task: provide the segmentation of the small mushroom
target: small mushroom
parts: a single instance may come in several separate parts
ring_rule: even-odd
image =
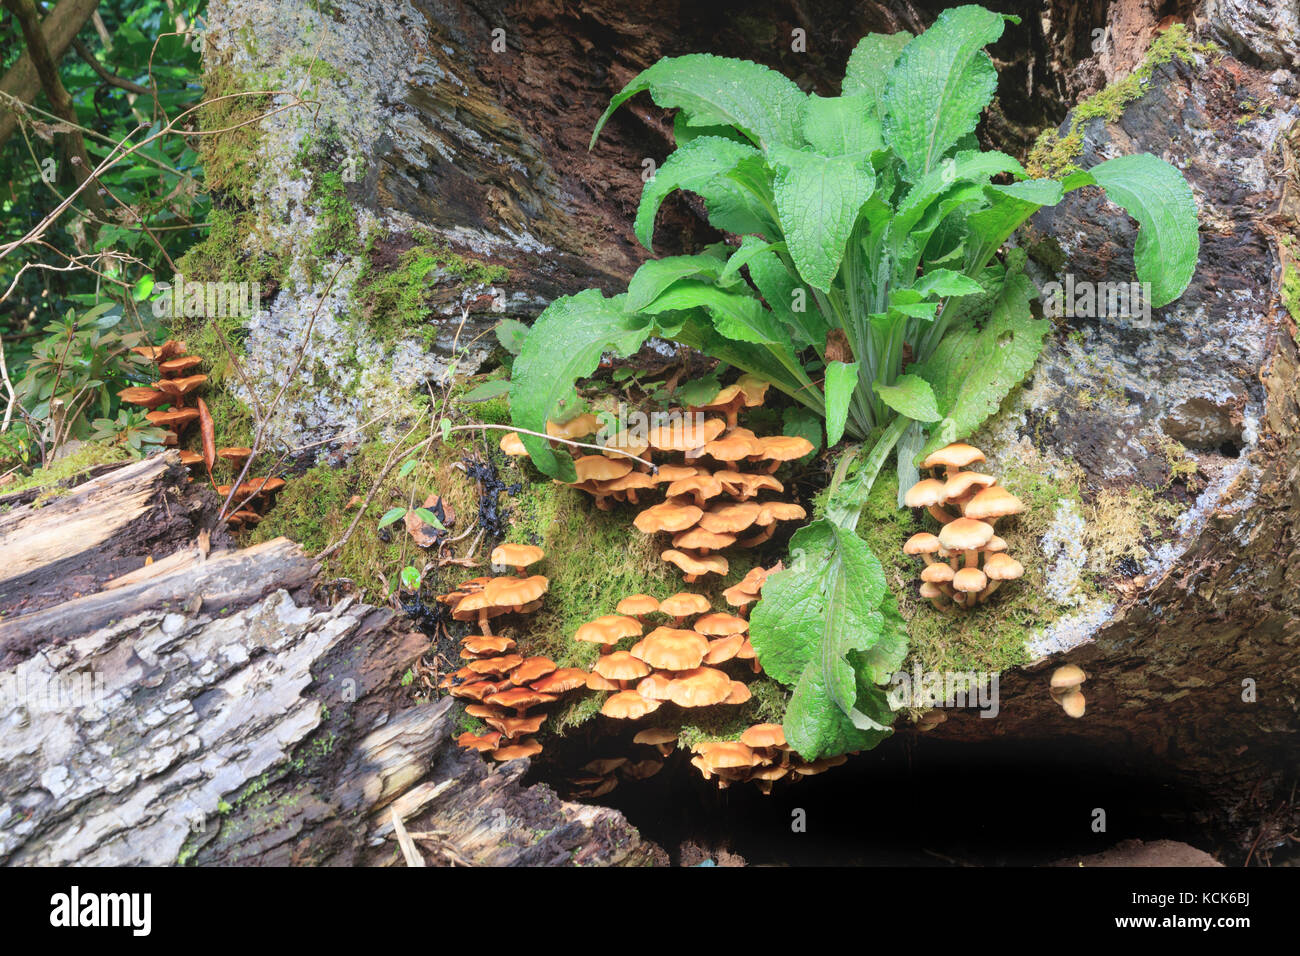
[[[904,496],[904,505],[912,508],[925,507],[935,519],[945,526],[954,520],[954,516],[941,506],[947,501],[946,484],[938,479],[922,479],[910,488]]]
[[[601,709],[601,715],[615,719],[638,719],[656,710],[661,706],[661,702],[643,697],[635,691],[620,691],[607,698]]]
[[[506,543],[496,547],[491,553],[490,558],[491,564],[513,568],[517,575],[523,576],[527,567],[541,560],[546,556],[543,549],[534,545]]]
[[[686,583],[691,584],[710,574],[725,576],[729,568],[727,559],[719,555],[709,555],[698,558],[675,549],[669,549],[661,552],[661,558],[677,566],[683,573]]]
[[[628,637],[639,636],[644,632],[639,620],[622,614],[601,616],[580,626],[575,635],[575,641],[600,644],[602,654],[608,654],[620,640]]]

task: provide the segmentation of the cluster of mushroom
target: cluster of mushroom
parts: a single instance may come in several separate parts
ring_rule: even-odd
[[[749,661],[753,670],[758,671],[755,652],[747,637],[748,623],[744,618],[712,610],[707,597],[683,591],[662,601],[641,593],[619,601],[615,614],[602,616],[579,627],[574,639],[599,645],[601,653],[586,682],[588,689],[611,692],[600,711],[609,718],[635,720],[657,711],[666,701],[687,708],[743,704],[751,698],[746,683],[734,679],[720,665],[733,660]],[[670,625],[656,626],[642,637],[647,617],[657,614],[673,618]],[[618,643],[637,638],[630,650],[615,650]]]
[[[517,653],[515,640],[491,634],[486,622],[502,613],[527,612],[540,606],[540,595],[520,605],[491,604],[469,608],[458,619],[479,621],[484,633],[470,635],[461,640],[461,657],[469,663],[445,677],[440,685],[456,698],[471,701],[465,712],[484,721],[492,730],[481,735],[466,731],[456,739],[460,746],[478,751],[500,761],[533,756],[543,748],[531,735],[538,732],[546,716],[529,710],[555,702],[561,695],[585,686],[588,674],[580,669],[558,667],[552,660],[539,656],[526,658]],[[540,547],[505,544],[492,551],[491,562],[513,567],[522,575],[523,569],[543,557]],[[457,607],[470,595],[482,594],[495,581],[533,580],[522,578],[477,578],[438,600]],[[509,585],[504,599],[513,600],[520,595],[509,593]]]
[[[602,758],[590,761],[582,767],[578,774],[569,778],[569,782],[574,788],[571,795],[578,798],[592,798],[602,796],[613,790],[621,779],[640,781],[656,775],[663,767],[663,757],[672,750],[671,744],[665,752],[661,747],[655,755],[641,760],[633,760],[627,757]],[[676,733],[671,731],[649,730],[638,733],[634,739],[635,743],[646,743],[648,738],[676,741]]]
[[[118,394],[122,401],[148,408],[146,419],[167,431],[166,446],[177,446],[186,427],[201,417],[202,400],[197,398],[195,407],[189,405],[196,391],[208,381],[207,375],[192,372],[202,361],[199,356],[185,355],[186,345],[183,341],[168,340],[159,346],[139,346],[131,350],[155,364],[160,377],[152,386],[124,388]],[[256,526],[273,502],[273,496],[287,483],[279,477],[246,478],[236,488],[227,522],[234,529]],[[252,454],[252,449],[245,447],[224,447],[215,450],[214,459],[225,463],[233,477],[239,476]],[[193,472],[207,468],[203,454],[182,448],[179,453],[182,463]],[[232,484],[217,485],[213,480],[214,490],[224,498],[231,493]]]
[[[753,782],[763,794],[770,794],[774,783],[784,778],[795,779],[818,774],[845,762],[847,757],[843,754],[814,761],[805,761],[787,745],[782,727],[778,724],[757,724],[744,731],[738,740],[695,743],[692,749],[695,754],[691,762],[707,781],[716,779],[718,787],[724,789],[737,782]]]
[[[194,392],[207,383],[208,377],[202,373],[188,374],[203,361],[199,356],[185,355],[186,343],[175,340],[168,340],[158,346],[139,346],[130,350],[155,364],[160,379],[151,386],[128,387],[119,391],[118,395],[124,402],[147,408],[146,418],[153,424],[165,430],[167,434],[164,444],[177,447],[181,435],[189,425],[199,418],[199,409],[188,404]],[[182,458],[187,465],[202,461],[202,457],[190,452],[182,452]],[[168,408],[159,410],[165,404]]]
[[[526,575],[526,568],[546,556],[540,547],[520,544],[502,544],[491,553],[492,564],[510,567],[517,573],[513,576],[481,576],[462,583],[454,591],[438,596],[438,601],[451,607],[453,620],[476,623],[484,636],[492,636],[491,619],[508,614],[528,614],[540,607],[542,597],[549,588],[549,580],[543,575]]]
[[[904,494],[907,507],[925,508],[942,526],[938,534],[922,532],[912,536],[904,545],[904,553],[922,558],[927,566],[922,570],[920,594],[942,610],[952,607],[969,609],[987,600],[1003,582],[1020,578],[1024,573],[1023,564],[1006,553],[1007,542],[996,533],[996,522],[1003,517],[1021,513],[1026,509],[1021,500],[997,484],[993,476],[964,469],[986,459],[983,453],[975,447],[957,442],[933,453],[924,460],[922,467],[934,471],[931,477],[923,478]]]
[[[1085,672],[1076,665],[1068,664],[1055,669],[1050,679],[1050,692],[1052,697],[1062,708],[1068,716],[1078,719],[1084,716],[1086,703],[1081,687],[1087,678]]]
[[[806,509],[792,501],[762,500],[763,493],[783,494],[785,487],[774,475],[781,464],[810,454],[815,447],[802,436],[759,436],[737,423],[740,410],[762,406],[769,384],[747,374],[736,383],[722,388],[710,402],[689,408],[691,413],[668,412],[668,423],[650,427],[642,440],[623,433],[605,440],[606,453],[576,456],[576,486],[592,495],[598,508],[608,511],[618,500],[640,505],[642,496],[664,494],[664,500],[639,512],[634,523],[644,534],[670,534],[672,547],[662,551],[661,558],[680,568],[688,585],[710,575],[724,576],[730,567],[726,558],[717,552],[729,547],[754,548],[774,535],[779,522],[805,519]],[[588,438],[600,429],[596,415],[586,413],[559,427],[548,422],[548,435],[570,439]],[[500,444],[503,451],[514,456],[526,453],[517,434],[509,432]],[[627,455],[655,461],[654,469],[633,461]]]

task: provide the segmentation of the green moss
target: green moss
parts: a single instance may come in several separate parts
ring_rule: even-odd
[[[367,250],[367,263],[354,288],[355,311],[373,332],[390,339],[404,334],[419,333],[431,345],[438,331],[427,322],[431,309],[431,294],[434,286],[447,279],[459,285],[490,285],[504,281],[509,273],[505,268],[466,258],[427,240],[403,252],[392,269],[382,270],[374,267],[371,249]],[[376,237],[370,236],[368,245],[373,246]],[[417,239],[431,240],[427,235]]]
[[[387,509],[414,501],[418,507],[430,494],[440,495],[456,514],[463,528],[477,511],[477,491],[475,483],[454,467],[465,451],[453,444],[434,442],[417,461],[415,468],[403,479],[395,467],[383,482],[346,546],[325,561],[322,571],[324,579],[348,578],[367,601],[385,603],[396,574],[408,563],[420,567],[433,557],[417,548],[399,521],[381,535],[377,522]],[[282,535],[300,543],[309,554],[315,554],[342,538],[357,513],[348,503],[356,496],[363,500],[377,481],[394,443],[374,439],[365,443],[347,463],[318,465],[290,478],[265,518],[249,535],[250,544]],[[423,436],[418,434],[406,439],[405,446],[412,445]],[[453,575],[464,570],[453,567],[446,574]]]
[[[246,95],[263,87],[254,78],[240,74],[224,64],[207,68],[204,76],[205,104],[198,111],[199,128],[209,135],[200,136],[197,149],[204,172],[206,188],[211,192],[226,194],[244,207],[254,201],[254,185],[257,174],[257,152],[263,134],[259,118],[271,105],[269,95]]]
[[[1126,559],[1141,561],[1149,557],[1152,544],[1163,536],[1167,527],[1180,513],[1179,507],[1170,501],[1157,497],[1155,490],[1139,485],[1130,485],[1123,490],[1105,489],[1098,494],[1096,502],[1088,509],[1088,570],[1099,576],[1109,575],[1118,563]],[[1196,464],[1188,461],[1194,474]]]
[[[1177,24],[1156,37],[1139,67],[1130,74],[1080,102],[1073,110],[1067,131],[1063,136],[1057,129],[1046,129],[1038,138],[1026,161],[1026,169],[1034,178],[1058,178],[1079,169],[1075,161],[1082,155],[1084,128],[1092,120],[1117,121],[1128,105],[1143,96],[1156,69],[1175,60],[1192,63],[1198,55],[1218,54],[1218,47],[1212,43],[1195,43],[1183,24]]]
[[[1284,268],[1282,287],[1282,301],[1285,308],[1296,323],[1300,323],[1300,270],[1293,263]]]
[[[326,259],[338,253],[353,254],[359,251],[360,239],[356,215],[346,195],[342,174],[335,171],[321,172],[314,180],[311,195],[312,200],[316,203],[320,222],[312,239],[311,252],[317,259]]]
[[[56,489],[66,485],[70,486],[78,475],[96,466],[128,460],[131,455],[120,445],[111,443],[85,442],[75,450],[45,467],[36,469],[29,474],[0,487],[0,494],[6,495],[36,489]]]

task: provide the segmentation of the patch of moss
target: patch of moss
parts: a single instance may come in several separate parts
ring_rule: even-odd
[[[338,253],[354,254],[359,250],[360,238],[356,215],[346,195],[342,174],[336,171],[319,173],[312,184],[311,199],[317,205],[319,224],[311,242],[311,254],[319,260],[327,259]]]
[[[1294,321],[1300,325],[1300,270],[1294,264],[1290,264],[1284,269],[1281,294],[1282,303]]]
[[[377,521],[389,508],[413,504],[418,507],[430,494],[439,494],[457,515],[458,527],[464,527],[477,511],[477,490],[474,482],[455,466],[464,451],[441,442],[433,442],[416,460],[416,466],[406,477],[399,477],[400,468],[394,468],[384,480],[352,536],[339,552],[325,560],[322,573],[325,579],[347,578],[370,603],[385,603],[396,574],[409,563],[422,570],[432,556],[418,548],[399,522],[380,531]],[[300,543],[309,554],[317,553],[342,537],[358,512],[348,504],[355,495],[363,500],[374,485],[395,443],[375,439],[365,442],[346,464],[321,464],[289,478],[262,522],[249,535],[250,544],[282,535]],[[406,447],[417,442],[423,435],[415,434],[405,440]],[[432,568],[426,575],[436,587],[438,573]],[[451,567],[448,577],[464,570]]]
[[[1151,543],[1161,537],[1166,527],[1179,513],[1180,509],[1171,502],[1157,497],[1153,489],[1134,484],[1124,490],[1106,489],[1100,492],[1095,503],[1088,510],[1088,570],[1099,575],[1111,574],[1116,565],[1125,560],[1142,561],[1149,556]]]
[[[49,464],[0,487],[0,494],[6,495],[36,489],[54,489],[71,483],[78,475],[96,466],[128,460],[131,456],[121,445],[107,442],[85,442],[74,451]]]
[[[395,266],[390,269],[376,268],[372,253],[375,236],[368,239],[366,264],[354,287],[355,311],[371,330],[388,339],[411,333],[418,333],[431,345],[438,331],[427,321],[431,311],[431,294],[434,286],[447,278],[458,284],[487,286],[505,281],[508,269],[464,257],[434,243],[429,235],[417,237],[417,244],[401,253]]]
[[[1184,25],[1177,24],[1156,37],[1138,68],[1128,75],[1080,102],[1072,111],[1068,128],[1064,136],[1056,129],[1043,130],[1026,160],[1026,169],[1034,178],[1059,178],[1079,169],[1076,161],[1082,154],[1084,129],[1089,122],[1099,119],[1109,122],[1117,122],[1128,105],[1143,96],[1156,69],[1175,60],[1192,63],[1198,55],[1211,55],[1219,53],[1218,47],[1210,42],[1198,43],[1193,40]]]
[[[1179,480],[1184,481],[1190,489],[1194,489],[1197,483],[1196,479],[1199,469],[1197,463],[1187,455],[1187,448],[1176,440],[1170,439],[1160,446],[1169,468],[1169,476],[1164,486],[1166,490]]]
[[[205,185],[210,192],[226,194],[244,207],[250,205],[254,198],[253,186],[257,173],[257,151],[263,134],[259,117],[272,106],[268,95],[249,95],[262,88],[254,78],[239,73],[226,65],[218,64],[207,67],[204,78],[204,103],[197,112],[200,129],[206,134],[198,138],[197,152],[204,171]]]

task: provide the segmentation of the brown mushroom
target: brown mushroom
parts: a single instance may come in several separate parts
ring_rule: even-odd
[[[637,619],[620,614],[616,615],[604,615],[582,625],[575,634],[576,641],[601,644],[601,654],[608,653],[621,639],[641,635],[643,631],[641,623]]]
[[[677,566],[683,573],[686,583],[691,584],[710,574],[725,576],[729,568],[727,559],[719,555],[708,555],[698,558],[675,549],[669,549],[661,552],[661,558]]]
[[[665,532],[675,533],[694,526],[699,520],[703,513],[702,509],[694,505],[664,502],[640,512],[633,521],[637,529],[646,534]]]
[[[635,691],[621,691],[608,697],[601,708],[601,715],[615,719],[638,719],[656,710],[661,706],[661,702],[643,697]]]
[[[632,647],[631,656],[658,670],[685,671],[699,667],[709,647],[707,639],[697,632],[664,627],[658,627]]]
[[[506,566],[512,568],[518,575],[522,576],[528,566],[542,560],[545,556],[544,550],[538,546],[514,543],[505,543],[497,547],[491,552],[490,560],[493,565]]]

